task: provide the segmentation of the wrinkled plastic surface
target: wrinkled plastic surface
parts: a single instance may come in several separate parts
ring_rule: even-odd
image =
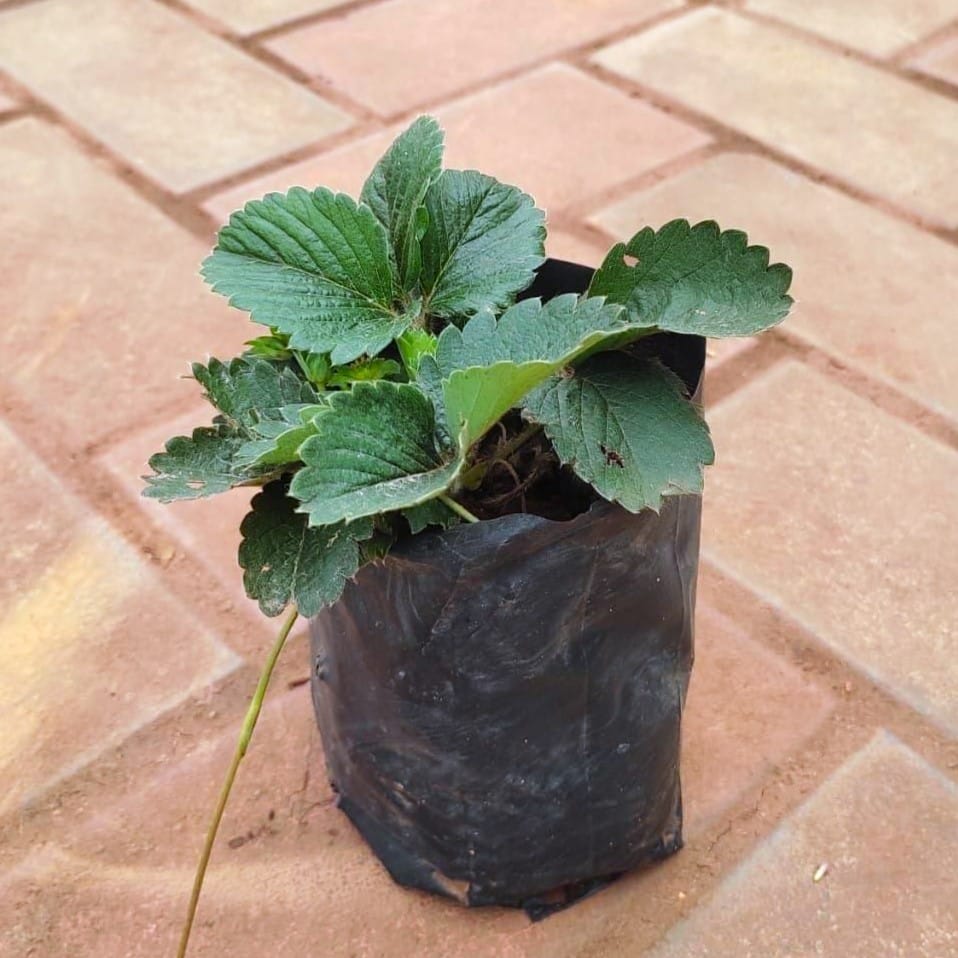
[[[605,501],[567,523],[521,514],[419,535],[395,546],[386,561],[364,568],[337,603],[311,621],[314,700],[329,772],[341,806],[398,883],[456,897],[467,904],[520,904],[536,917],[643,863],[669,855],[682,846],[679,753],[681,714],[693,658],[693,618],[699,542],[700,498],[683,496],[666,498],[661,512],[632,515]],[[695,337],[662,336],[652,348],[696,390],[704,361],[704,343]],[[541,270],[536,296],[585,288],[590,270],[550,262]]]

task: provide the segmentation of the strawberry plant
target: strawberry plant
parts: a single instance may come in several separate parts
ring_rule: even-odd
[[[790,270],[738,232],[676,219],[657,230],[648,227],[610,250],[585,294],[516,301],[544,260],[545,218],[530,196],[479,172],[442,169],[443,135],[434,120],[422,116],[399,136],[373,170],[357,200],[322,188],[269,194],[230,216],[201,272],[212,288],[266,329],[240,357],[194,364],[192,372],[215,411],[212,423],[171,441],[152,460],[145,495],[165,502],[211,496],[239,486],[261,487],[244,522],[239,556],[246,590],[268,616],[290,610],[254,699],[208,840],[191,904],[190,922],[224,802],[256,719],[274,662],[297,615],[312,616],[338,599],[347,581],[366,563],[381,561],[397,541],[427,530],[523,510],[561,519],[575,513],[559,492],[559,476],[573,474],[593,492],[631,512],[659,508],[665,496],[701,492],[703,467],[714,459],[707,424],[677,376],[643,350],[643,340],[661,331],[719,337],[750,335],[781,322],[790,308]]]

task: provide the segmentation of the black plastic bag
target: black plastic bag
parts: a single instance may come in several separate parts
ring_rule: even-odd
[[[700,497],[666,498],[660,513],[632,514],[603,501],[568,522],[521,514],[425,533],[397,545],[384,562],[364,568],[337,603],[312,620],[313,695],[329,773],[343,809],[398,883],[454,896],[469,905],[523,905],[534,918],[579,897],[625,871],[671,854],[682,846],[679,768],[680,721],[693,657],[693,620],[700,528]],[[704,361],[704,342],[696,337],[661,335],[645,343],[697,393]],[[584,290],[592,271],[549,260],[527,296]]]

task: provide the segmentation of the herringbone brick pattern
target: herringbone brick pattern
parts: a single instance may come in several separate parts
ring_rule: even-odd
[[[0,268],[5,316],[0,324],[0,530],[7,560],[0,586],[0,956],[170,956],[207,816],[270,629],[243,597],[233,557],[244,494],[164,510],[136,496],[147,454],[196,418],[197,392],[179,379],[189,359],[236,353],[251,328],[205,291],[195,272],[219,222],[247,199],[295,184],[354,190],[398,127],[427,109],[446,126],[449,165],[478,168],[523,186],[548,210],[551,254],[595,265],[610,242],[680,215],[744,229],[796,268],[794,318],[755,342],[712,345],[707,396],[720,460],[707,479],[697,656],[683,744],[689,843],[681,854],[535,926],[518,912],[464,909],[395,887],[331,801],[308,699],[305,645],[290,648],[224,828],[195,935],[196,956],[523,958],[958,956],[958,675],[955,632],[958,574],[958,0],[847,2],[769,0],[43,0],[0,0]]]

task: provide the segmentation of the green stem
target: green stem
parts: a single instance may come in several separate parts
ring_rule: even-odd
[[[266,691],[279,656],[298,617],[298,611],[294,606],[281,628],[268,657],[245,717],[237,745],[222,788],[207,834],[195,877],[187,914],[176,958],[185,958],[199,900],[214,843],[239,766],[246,753],[262,707]]]
[[[300,351],[296,350],[292,350],[292,354],[297,362],[307,381],[311,383],[310,371]]]
[[[460,480],[460,485],[466,488],[473,488],[481,482],[493,462],[499,460],[506,460],[523,445],[542,430],[542,425],[537,423],[531,423],[505,444],[496,452],[495,459],[491,461],[483,461],[475,464],[463,474]]]
[[[443,492],[438,497],[445,505],[466,521],[472,523],[476,523],[480,521],[476,516],[455,500]]]

